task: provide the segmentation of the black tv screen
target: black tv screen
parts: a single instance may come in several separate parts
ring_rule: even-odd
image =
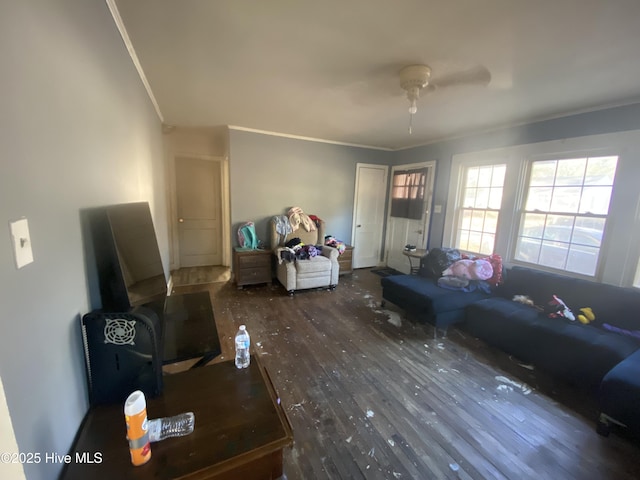
[[[94,245],[97,255],[102,257],[98,264],[98,271],[103,309],[109,311],[128,311],[130,308],[163,299],[167,292],[167,285],[149,205],[145,202],[114,205],[103,208],[98,227],[93,229]]]

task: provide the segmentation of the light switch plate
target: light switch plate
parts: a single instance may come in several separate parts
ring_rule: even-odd
[[[14,251],[16,266],[19,269],[33,262],[33,256],[27,218],[24,218],[10,223],[10,229]]]
[[[434,208],[434,212],[435,214],[439,214],[442,213],[442,205],[435,205]]]

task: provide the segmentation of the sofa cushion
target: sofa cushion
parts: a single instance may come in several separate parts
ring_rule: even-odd
[[[637,350],[607,373],[602,382],[599,392],[599,406],[601,412],[630,428],[636,435],[640,435],[640,401],[640,350]]]
[[[439,326],[464,321],[464,308],[471,303],[486,298],[487,294],[479,290],[471,292],[463,292],[439,287],[436,280],[426,278],[414,275],[395,275],[382,278],[381,283],[383,290],[383,298],[397,305],[407,311],[419,315],[421,319]],[[458,312],[454,315],[444,316],[443,312]]]
[[[329,274],[331,270],[331,261],[327,257],[319,255],[309,259],[301,260],[295,260],[295,266],[298,274],[306,274],[320,272],[325,272]]]
[[[515,266],[508,270],[503,284],[496,288],[495,294],[510,299],[515,295],[528,295],[536,305],[545,306],[551,300],[553,295],[560,297],[575,314],[582,307],[591,307],[596,316],[594,324],[600,326],[605,323],[629,330],[640,330],[640,313],[637,308],[640,304],[640,290],[619,287],[571,277],[563,275]]]
[[[506,299],[497,297],[475,303],[466,309],[466,327],[472,334],[526,362],[532,363],[538,367],[570,382],[595,390],[606,373],[613,367],[640,348],[640,342],[632,338],[619,335],[591,326],[558,318],[549,318],[535,309]]]

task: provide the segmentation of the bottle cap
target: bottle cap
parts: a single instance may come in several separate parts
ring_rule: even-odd
[[[125,403],[124,408],[124,414],[128,416],[134,415],[140,412],[146,408],[146,402],[145,397],[143,391],[137,390],[130,394]]]
[[[239,329],[243,331],[246,330],[246,326],[244,325],[240,325]]]

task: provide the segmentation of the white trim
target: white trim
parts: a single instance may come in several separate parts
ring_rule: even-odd
[[[111,13],[115,23],[133,63],[146,90],[150,100],[154,107],[157,115],[161,122],[164,123],[164,119],[159,106],[157,102],[132,44],[123,21],[119,13],[115,0],[105,0],[108,7]]]
[[[233,130],[242,131],[286,138],[331,144],[361,148],[386,151],[393,151],[393,149],[384,147],[356,144],[330,140],[283,133],[263,130],[232,125],[228,125],[229,130]]]

